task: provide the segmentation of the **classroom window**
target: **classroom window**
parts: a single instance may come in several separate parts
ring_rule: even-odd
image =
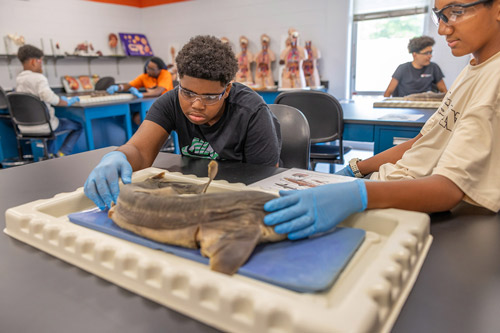
[[[363,0],[355,0],[353,32],[353,44],[351,64],[351,82],[350,87],[351,95],[382,95],[389,83],[392,75],[399,64],[413,60],[407,49],[409,39],[423,34],[428,18],[428,6],[424,6],[386,11],[371,12],[375,7],[362,7]],[[403,7],[406,1],[400,0]],[[358,6],[356,9],[356,1],[358,1]]]

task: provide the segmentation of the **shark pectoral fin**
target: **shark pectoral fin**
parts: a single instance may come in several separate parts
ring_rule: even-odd
[[[231,275],[235,273],[247,260],[253,251],[260,238],[260,231],[258,226],[253,226],[245,225],[240,229],[227,233],[227,230],[214,230],[210,227],[202,226],[201,234],[210,235],[209,237],[201,237],[200,246],[202,254],[210,258],[210,267],[212,270]]]

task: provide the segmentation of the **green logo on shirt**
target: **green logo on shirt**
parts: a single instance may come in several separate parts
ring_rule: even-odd
[[[209,144],[209,143],[195,137],[192,141],[190,146],[184,146],[181,150],[183,155],[188,156],[203,158],[212,159],[217,159],[219,155],[217,154]]]

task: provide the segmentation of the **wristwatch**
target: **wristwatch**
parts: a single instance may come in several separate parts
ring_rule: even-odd
[[[363,178],[364,176],[359,170],[357,164],[357,163],[362,160],[358,158],[354,158],[349,161],[349,165],[353,173],[356,178]]]

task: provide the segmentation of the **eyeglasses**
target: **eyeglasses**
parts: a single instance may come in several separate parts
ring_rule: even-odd
[[[180,85],[179,86],[179,91],[181,96],[192,104],[198,99],[205,105],[211,105],[215,104],[219,102],[226,91],[227,85],[224,89],[220,94],[209,94],[203,95],[197,94],[188,90],[187,90]]]
[[[420,55],[424,55],[429,56],[427,55],[432,55],[433,51],[429,51],[425,52],[415,52]]]
[[[146,66],[146,71],[151,72],[158,72],[162,70],[159,68],[153,68],[149,66]]]
[[[480,0],[471,3],[463,4],[451,4],[442,8],[443,9],[437,10],[437,8],[432,8],[432,17],[434,22],[438,27],[441,20],[448,26],[464,21],[474,16],[477,10],[473,7],[479,4],[486,3],[493,0]]]

